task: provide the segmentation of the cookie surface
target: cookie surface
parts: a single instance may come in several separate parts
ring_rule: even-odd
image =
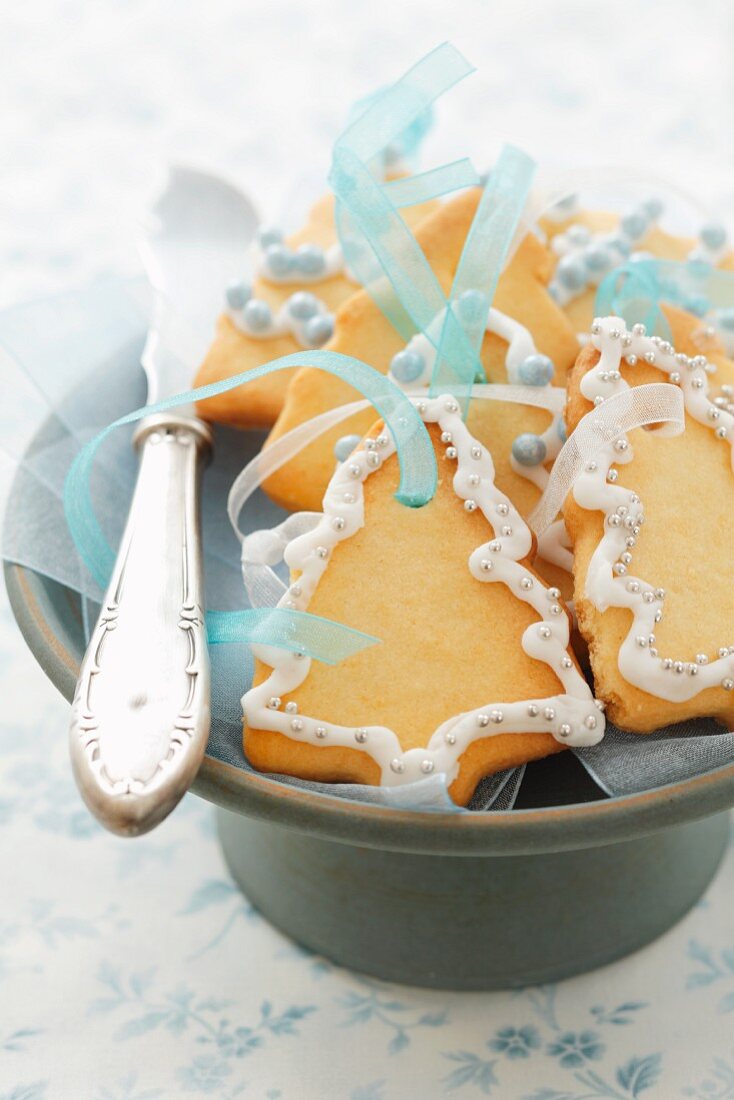
[[[538,349],[554,362],[556,384],[561,385],[578,352],[578,344],[570,323],[545,290],[552,264],[546,248],[532,235],[526,236],[500,279],[492,306],[528,329]],[[537,487],[511,467],[510,453],[513,441],[521,433],[543,434],[551,420],[551,414],[539,408],[472,400],[468,423],[475,437],[490,442],[500,487],[514,498],[523,514],[529,513],[540,493]],[[363,435],[369,428],[373,414],[368,410],[353,417],[321,436],[266,481],[265,489],[274,500],[288,509],[317,510],[335,466],[334,447],[338,439],[349,434]],[[337,313],[335,334],[328,349],[356,356],[386,374],[394,355],[406,345],[365,291],[350,298]],[[478,201],[478,192],[471,191],[450,202],[420,225],[415,235],[443,288],[448,293]],[[328,409],[357,399],[360,395],[343,382],[314,369],[303,369],[296,374],[287,393],[283,410],[267,442],[271,443],[299,424]],[[509,343],[495,333],[486,333],[480,355],[489,381],[507,382],[506,359]],[[561,583],[564,570],[551,568],[547,574],[554,583]]]
[[[696,248],[698,242],[691,238],[670,233],[657,223],[652,223],[632,245],[633,250],[662,260],[685,261]],[[585,229],[591,234],[619,233],[621,215],[607,211],[581,209],[564,221],[543,220],[542,225],[551,242],[574,227]],[[581,289],[573,292],[562,307],[576,333],[587,333],[595,315],[596,285],[586,285]],[[727,252],[715,261],[720,268],[734,270],[734,253]],[[613,265],[623,262],[621,253]],[[555,256],[555,268],[557,273],[559,257]]]
[[[533,539],[511,502],[493,486],[491,456],[471,438],[458,413],[447,413],[437,398],[424,413],[438,459],[439,481],[435,498],[422,508],[408,508],[395,501],[399,468],[388,435],[377,436],[377,449],[359,450],[335,473],[325,498],[323,528],[291,544],[286,556],[295,587],[290,589],[297,607],[377,636],[382,642],[333,666],[282,655],[274,667],[258,660],[253,689],[244,697],[246,754],[255,767],[313,779],[393,785],[417,780],[434,771],[446,771],[453,800],[466,805],[481,777],[560,750],[567,744],[599,740],[604,722],[568,648],[569,619],[556,590],[549,591],[529,563]],[[440,436],[449,429],[459,458],[449,456]],[[345,533],[333,534],[341,522]]]
[[[711,400],[734,382],[734,366],[694,316],[665,306],[675,351],[689,357],[704,356],[717,371],[707,375],[702,367],[677,363],[687,407],[685,432],[671,438],[637,428],[626,436],[633,457],[626,462],[627,452],[613,451],[614,490],[638,496],[640,503],[616,501],[631,510],[621,517],[621,529],[632,542],[629,561],[615,561],[625,571],[611,580],[616,551],[608,552],[604,566],[602,539],[612,539],[607,515],[615,500],[605,499],[607,455],[600,456],[598,472],[582,475],[589,484],[569,494],[563,513],[574,545],[575,604],[581,631],[588,642],[597,695],[607,702],[609,718],[625,730],[643,733],[692,717],[713,716],[731,726],[734,718],[734,658],[727,650],[734,642],[734,587],[731,583],[731,547],[734,536],[734,478],[730,440],[715,435],[728,420]],[[587,346],[569,378],[569,431],[589,411],[600,361],[600,349]],[[630,386],[671,380],[670,356],[658,345],[635,344],[632,349],[641,352],[632,366],[623,357],[619,366],[622,382]],[[644,523],[637,536],[623,524],[634,509],[644,509]],[[667,369],[644,361],[644,350],[654,355]],[[601,590],[613,604],[602,610]],[[603,507],[587,507],[596,498]],[[663,616],[655,623],[656,610]]]
[[[291,333],[261,338],[244,333],[224,312],[218,320],[215,338],[196,376],[195,385],[200,386],[228,378],[277,358],[302,350],[302,346]],[[283,371],[255,381],[244,387],[199,404],[199,413],[206,419],[242,428],[266,427],[274,423],[282,408],[288,386],[295,371]],[[258,276],[253,282],[253,296],[268,303],[274,315],[292,294],[300,290],[306,290],[316,295],[332,313],[358,289],[358,285],[342,271],[325,278],[303,284],[279,283]],[[334,220],[334,198],[328,193],[311,208],[306,225],[286,240],[292,250],[303,244],[313,244],[325,249],[335,244],[337,238]],[[431,202],[405,210],[404,216],[408,225],[416,225],[436,209],[439,203]]]

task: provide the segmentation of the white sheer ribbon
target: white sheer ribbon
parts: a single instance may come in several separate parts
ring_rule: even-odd
[[[596,458],[604,447],[633,429],[648,425],[662,425],[655,429],[661,434],[674,435],[684,431],[685,411],[683,395],[678,387],[669,383],[648,383],[622,391],[607,399],[584,416],[561,449],[552,468],[546,489],[527,520],[537,536],[542,535],[555,520],[568,494],[577,478],[587,464]]]

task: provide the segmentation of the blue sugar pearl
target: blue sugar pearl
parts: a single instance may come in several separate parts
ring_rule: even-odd
[[[699,317],[703,317],[709,310],[710,304],[705,295],[692,295],[685,300],[684,308],[689,312]]]
[[[652,197],[642,203],[642,208],[650,220],[655,221],[661,217],[664,209],[664,204],[658,197]]]
[[[647,216],[644,211],[638,210],[625,215],[620,220],[620,229],[625,235],[633,240],[637,240],[643,236],[647,230],[649,225]]]
[[[556,267],[555,277],[562,286],[571,291],[578,291],[584,289],[587,284],[587,273],[584,262],[579,258],[572,256],[563,256]]]
[[[254,332],[262,332],[270,327],[272,320],[271,311],[269,306],[264,300],[251,298],[244,307],[243,314],[243,318],[246,326]]]
[[[285,245],[279,244],[272,244],[265,250],[265,261],[267,268],[272,275],[276,277],[281,277],[290,273],[294,264],[294,258],[293,254]]]
[[[629,256],[631,249],[629,240],[624,237],[616,236],[609,239],[607,243],[609,248],[611,248],[624,258]]]
[[[361,437],[356,434],[351,434],[340,437],[337,441],[334,447],[334,454],[338,462],[344,462],[351,454],[357,445],[360,443]]]
[[[716,323],[718,327],[727,331],[734,331],[734,308],[725,308],[718,311],[716,315]]]
[[[391,361],[391,371],[395,379],[402,383],[411,383],[420,378],[424,370],[425,364],[424,358],[420,353],[406,349],[396,354]]]
[[[596,275],[607,271],[613,264],[613,258],[609,250],[600,245],[596,245],[589,248],[584,254],[584,261],[589,272]]]
[[[258,242],[262,250],[265,250],[272,245],[281,243],[283,238],[282,231],[275,226],[265,227],[258,232]]]
[[[332,337],[334,329],[333,317],[328,314],[321,314],[311,318],[305,322],[303,330],[304,337],[308,344],[314,347],[320,347]]]
[[[578,204],[578,194],[571,194],[566,196],[554,205],[553,210],[567,216],[575,210]]]
[[[561,442],[565,443],[567,439],[567,429],[565,421],[563,419],[559,419],[557,423],[557,432]]]
[[[291,316],[298,320],[305,321],[314,316],[319,312],[319,300],[312,294],[302,291],[293,294],[288,301],[288,309]]]
[[[518,376],[521,383],[530,386],[543,386],[549,383],[553,377],[554,369],[552,359],[542,354],[536,353],[528,356],[521,362],[518,368]]]
[[[478,323],[484,320],[488,308],[487,297],[480,291],[475,289],[471,289],[464,292],[459,298],[457,303],[457,307],[459,315],[462,319],[470,323]]]
[[[314,275],[322,274],[325,270],[326,266],[324,251],[320,246],[312,244],[302,244],[297,250],[295,257],[295,265],[298,270],[305,274]]]
[[[512,445],[512,455],[519,464],[530,467],[538,465],[546,459],[546,445],[541,437],[532,433],[524,433],[515,438]]]
[[[559,303],[563,300],[564,296],[563,290],[559,283],[555,281],[551,281],[547,287],[548,294],[554,302]]]
[[[250,287],[242,281],[234,281],[227,286],[226,291],[226,299],[228,304],[231,309],[236,310],[242,309],[250,297],[251,291]]]
[[[586,226],[580,225],[573,225],[568,228],[565,234],[569,242],[576,246],[583,246],[589,243],[591,236],[590,231]]]
[[[720,224],[709,224],[702,227],[699,235],[701,240],[706,247],[711,250],[717,250],[721,248],[726,244],[727,238],[727,233],[725,227]]]

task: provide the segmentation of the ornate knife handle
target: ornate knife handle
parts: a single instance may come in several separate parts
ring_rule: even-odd
[[[87,806],[109,830],[124,835],[138,835],[151,829],[171,811],[189,787],[203,758],[210,726],[210,679],[204,610],[199,494],[203,459],[209,455],[212,439],[208,426],[198,420],[159,415],[142,420],[133,441],[141,456],[138,477],[129,516],[108,590],[80,670],[70,727],[70,752],[75,778]]]

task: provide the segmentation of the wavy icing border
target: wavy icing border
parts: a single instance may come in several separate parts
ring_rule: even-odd
[[[692,661],[659,656],[654,630],[663,617],[664,590],[628,573],[633,550],[644,523],[643,503],[636,493],[615,484],[617,475],[611,464],[630,462],[634,454],[626,434],[601,448],[595,460],[589,462],[573,487],[574,500],[584,509],[604,512],[604,533],[589,562],[584,593],[601,613],[611,606],[630,609],[634,620],[618,652],[618,667],[625,681],[669,702],[685,702],[711,686],[734,691],[734,646],[720,646],[716,660],[701,652]],[[630,388],[620,371],[622,360],[632,368],[641,360],[664,372],[671,383],[681,386],[686,413],[715,432],[717,438],[730,444],[732,465],[734,470],[734,415],[709,398],[708,376],[716,369],[701,355],[692,357],[676,352],[671,344],[656,336],[646,336],[645,326],[637,323],[630,331],[621,317],[596,318],[591,328],[591,342],[601,358],[581,379],[580,393],[598,407],[606,398]]]
[[[416,406],[425,423],[439,425],[448,458],[458,462],[452,488],[468,512],[480,510],[493,530],[493,539],[477,547],[468,560],[469,571],[480,583],[504,582],[517,598],[530,605],[540,617],[522,633],[521,645],[528,655],[547,664],[559,679],[564,693],[544,698],[511,703],[492,702],[452,717],[435,729],[426,747],[403,751],[395,731],[383,726],[348,727],[299,714],[295,701],[282,706],[282,698],[304,682],[311,666],[308,656],[264,646],[253,646],[254,655],[273,670],[264,682],[246,693],[241,702],[248,727],[277,732],[307,744],[348,746],[366,752],[380,767],[382,785],[394,786],[413,782],[433,772],[444,772],[450,783],[458,773],[460,756],[472,742],[484,737],[508,733],[550,732],[559,742],[577,747],[598,743],[604,732],[603,704],[596,700],[568,652],[570,621],[559,601],[559,589],[548,587],[520,563],[532,549],[532,533],[510,500],[494,485],[494,466],[489,451],[471,436],[462,419],[458,402],[448,394],[437,398],[418,401]],[[285,549],[284,561],[298,576],[278,605],[305,611],[327,566],[332,548],[364,526],[363,482],[396,450],[391,438],[385,434],[370,440],[336,469],[324,497],[323,514],[314,529],[292,540]]]

